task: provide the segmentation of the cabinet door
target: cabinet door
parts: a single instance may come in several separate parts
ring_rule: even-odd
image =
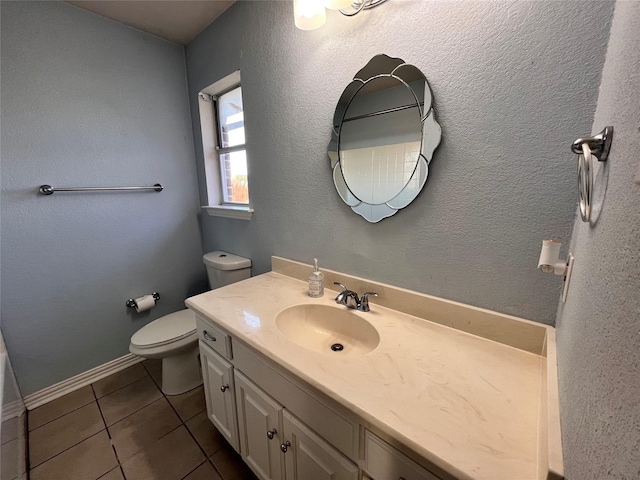
[[[237,421],[235,397],[234,391],[233,366],[210,348],[202,342],[199,342],[207,411],[209,418],[234,449],[239,452]]]
[[[286,450],[285,456],[286,474],[287,480],[358,480],[358,467],[289,413],[288,411],[283,411],[283,420],[285,435],[285,441],[282,446],[283,451]]]
[[[439,478],[368,430],[365,430],[364,443],[364,469],[377,480],[439,480]]]
[[[243,459],[261,480],[284,480],[283,461],[280,445],[283,441],[281,416],[283,407],[258,387],[236,370],[235,375],[235,382],[238,417],[240,448]]]

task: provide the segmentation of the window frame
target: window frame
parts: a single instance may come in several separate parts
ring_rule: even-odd
[[[239,69],[198,92],[198,98],[202,139],[205,181],[206,187],[207,205],[200,207],[210,215],[237,219],[250,220],[254,210],[251,205],[251,198],[249,194],[249,203],[232,202],[226,201],[223,182],[223,162],[221,155],[235,151],[243,150],[247,153],[247,146],[246,129],[244,144],[231,147],[222,147],[221,136],[217,99],[238,87],[242,87]],[[249,163],[247,157],[247,188],[249,189]],[[244,98],[243,100],[243,113],[244,111]]]
[[[228,147],[222,147],[222,125],[220,119],[219,99],[224,95],[233,91],[240,87],[242,97],[242,88],[241,83],[237,83],[214,95],[210,95],[213,105],[214,118],[216,134],[216,149],[218,156],[218,162],[221,173],[220,182],[220,186],[222,194],[221,205],[242,206],[246,206],[250,204],[250,200],[246,202],[237,202],[226,200],[227,192],[226,194],[227,186],[223,183],[225,176],[224,172],[225,168],[222,155],[240,151],[244,151],[246,156],[246,131],[244,142],[241,144]],[[247,190],[248,188],[248,178],[247,180]],[[242,112],[244,113],[244,106]]]

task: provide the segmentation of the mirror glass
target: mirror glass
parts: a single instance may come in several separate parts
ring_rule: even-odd
[[[367,220],[374,223],[390,216],[413,201],[425,184],[428,174],[428,166],[441,137],[441,131],[432,108],[432,95],[426,79],[420,70],[400,59],[378,54],[358,73],[344,91],[336,107],[334,117],[332,138],[328,148],[336,188],[343,201]]]

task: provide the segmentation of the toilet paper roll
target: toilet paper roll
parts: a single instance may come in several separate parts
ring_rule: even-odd
[[[134,299],[135,304],[135,308],[138,313],[143,312],[149,310],[155,306],[155,301],[153,295],[145,295],[145,296]]]

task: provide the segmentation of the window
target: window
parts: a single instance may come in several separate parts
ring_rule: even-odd
[[[207,189],[208,205],[203,207],[210,215],[249,219],[253,211],[249,206],[249,195],[244,117],[240,72],[237,71],[199,92],[199,102],[203,148]]]
[[[216,118],[218,141],[218,151],[221,174],[222,190],[224,203],[249,204],[244,121],[241,86],[237,86],[231,90],[213,99],[217,113]]]

